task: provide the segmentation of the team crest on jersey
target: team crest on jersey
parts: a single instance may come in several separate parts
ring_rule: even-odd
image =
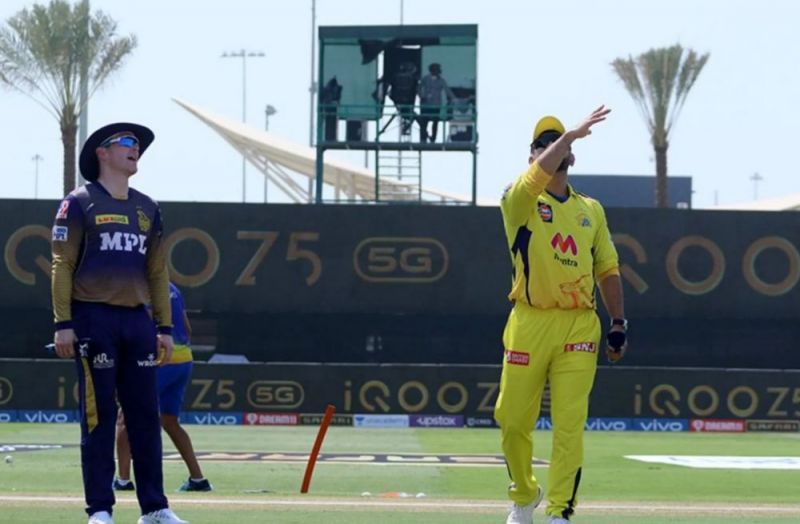
[[[56,220],[62,219],[66,219],[68,215],[68,211],[70,203],[69,199],[64,199],[61,203],[56,215]]]
[[[543,202],[538,202],[538,212],[543,222],[552,223],[553,219],[553,211],[551,206]]]
[[[138,220],[138,224],[141,231],[145,233],[149,231],[151,227],[151,221],[144,212],[143,210],[139,209],[137,211]]]
[[[580,227],[591,227],[591,222],[588,216],[584,213],[580,213],[576,218],[577,222]]]

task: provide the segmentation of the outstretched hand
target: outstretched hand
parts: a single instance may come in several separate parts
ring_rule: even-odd
[[[583,138],[592,133],[591,128],[594,125],[605,120],[607,116],[612,110],[602,105],[594,110],[582,123],[571,130],[571,132],[575,138]]]

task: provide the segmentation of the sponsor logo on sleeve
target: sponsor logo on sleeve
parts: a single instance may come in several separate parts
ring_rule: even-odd
[[[95,217],[95,225],[110,224],[129,224],[129,220],[128,216],[124,215],[110,214],[100,214]]]
[[[511,350],[505,350],[505,360],[508,364],[515,365],[528,366],[530,357],[528,353]]]
[[[56,220],[66,219],[68,215],[68,211],[70,203],[69,199],[64,199],[61,203],[56,215]]]
[[[692,419],[690,422],[690,431],[701,432],[746,432],[746,421],[739,419]]]
[[[552,223],[553,219],[553,211],[551,206],[543,202],[538,202],[538,212],[540,217],[543,222]]]
[[[66,242],[68,239],[68,227],[64,226],[54,226],[52,230],[52,241]]]
[[[580,342],[576,343],[566,344],[564,351],[567,352],[575,352],[596,353],[596,346],[594,342]]]
[[[591,227],[591,222],[588,216],[584,213],[581,213],[576,217],[578,225],[583,228],[587,227]]]

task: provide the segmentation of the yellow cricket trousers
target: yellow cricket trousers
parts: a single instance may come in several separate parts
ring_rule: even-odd
[[[494,415],[501,429],[502,445],[511,479],[509,498],[519,505],[526,505],[533,501],[538,491],[538,483],[532,471],[533,441],[533,429],[540,412],[541,400],[546,381],[550,383],[553,442],[547,493],[547,515],[568,518],[577,502],[577,493],[583,458],[583,433],[588,411],[588,402],[595,375],[601,330],[598,317],[594,310],[537,309],[517,302],[508,319],[503,336],[505,350],[499,394]]]

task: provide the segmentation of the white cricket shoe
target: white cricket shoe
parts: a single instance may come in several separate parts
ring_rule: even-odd
[[[548,516],[547,524],[570,524],[569,520],[564,518],[552,516]]]
[[[96,512],[91,515],[88,520],[88,524],[114,524],[112,517],[108,512],[104,511],[99,511],[101,512]]]
[[[164,508],[141,516],[138,520],[136,524],[189,524],[189,522],[181,519],[169,508]]]
[[[522,506],[515,503],[511,508],[507,517],[506,524],[532,524],[533,520],[533,513],[535,509],[542,501],[544,493],[540,485],[539,487],[537,497],[529,504]]]

